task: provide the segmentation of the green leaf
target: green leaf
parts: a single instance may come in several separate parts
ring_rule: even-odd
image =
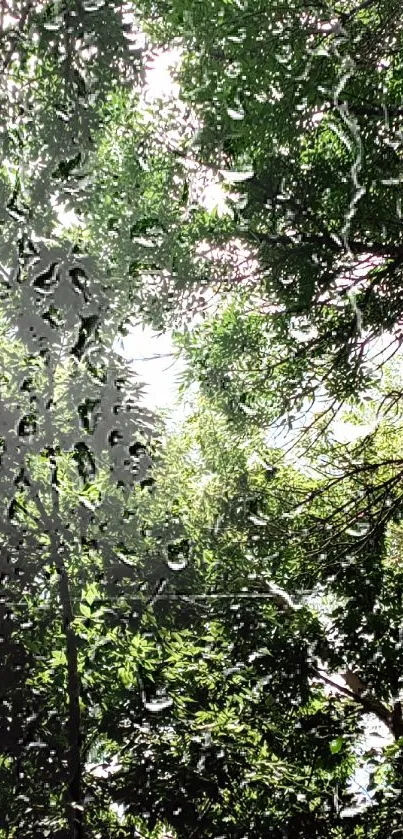
[[[82,615],[87,618],[90,618],[92,614],[91,609],[89,606],[84,603],[80,603],[79,606],[79,610]]]
[[[343,737],[340,736],[331,742],[329,747],[332,754],[338,754],[342,749],[344,745],[344,741]]]

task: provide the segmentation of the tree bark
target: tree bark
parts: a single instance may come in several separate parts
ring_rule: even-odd
[[[68,575],[64,559],[64,548],[62,539],[59,506],[59,491],[57,461],[54,451],[50,451],[49,457],[51,473],[52,503],[54,521],[51,538],[52,559],[59,574],[59,594],[62,608],[63,624],[66,640],[67,674],[68,706],[68,715],[67,732],[68,746],[67,761],[69,775],[66,794],[71,839],[83,839],[83,835],[82,778],[82,767],[81,756],[82,742],[80,700],[80,679],[78,669],[78,654],[76,636],[72,626],[74,618],[71,601]]]
[[[67,725],[67,758],[68,776],[66,792],[66,813],[69,826],[69,839],[84,839],[84,819],[82,781],[82,738],[80,700],[81,687],[78,666],[78,652],[76,636],[72,625],[74,618],[71,601],[68,573],[64,558],[65,548],[62,535],[62,523],[60,517],[58,471],[55,450],[50,447],[48,451],[50,469],[52,508],[52,515],[49,516],[38,492],[33,489],[32,482],[25,473],[24,484],[30,488],[41,517],[43,529],[50,534],[51,560],[59,575],[59,595],[62,611],[63,630],[66,638],[68,716]]]

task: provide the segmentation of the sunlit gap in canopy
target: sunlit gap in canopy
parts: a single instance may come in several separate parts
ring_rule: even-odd
[[[347,254],[341,258],[337,275],[333,283],[317,299],[317,303],[350,310],[356,321],[357,346],[360,347],[361,363],[373,376],[373,387],[362,396],[361,405],[379,402],[379,388],[384,381],[384,374],[389,362],[393,362],[397,370],[402,369],[403,353],[403,333],[399,323],[394,330],[384,330],[378,334],[366,324],[365,311],[360,310],[359,295],[368,289],[373,280],[373,269],[383,266],[384,260],[370,253],[357,255]],[[301,448],[298,443],[303,442],[307,429],[312,430],[314,423],[327,415],[328,422],[326,430],[335,442],[349,444],[375,431],[383,417],[382,411],[373,411],[371,417],[367,422],[363,417],[361,422],[351,422],[347,417],[349,410],[348,402],[333,410],[334,399],[328,393],[323,383],[317,380],[314,397],[307,397],[287,429],[287,417],[267,430],[266,443],[274,447],[279,446],[285,450],[287,462],[294,462],[296,454],[301,464]],[[298,316],[291,320],[290,334],[301,343],[319,336],[319,328],[309,323],[309,316]],[[312,438],[308,438],[307,447],[308,457],[303,466],[309,467]],[[383,295],[387,300],[387,292],[378,287],[378,294],[381,302]],[[361,394],[357,392],[355,401],[360,404]]]
[[[190,410],[198,390],[196,385],[186,390],[186,396],[179,401],[178,396],[179,381],[184,369],[183,362],[175,351],[170,329],[161,334],[148,327],[140,325],[130,330],[126,338],[120,340],[117,346],[130,361],[146,385],[146,401],[151,407],[169,410],[171,421],[184,417]],[[156,102],[173,102],[180,118],[187,120],[190,134],[197,129],[197,121],[189,112],[188,106],[181,102],[179,96],[179,86],[172,77],[172,71],[180,64],[181,52],[179,46],[176,50],[152,53],[148,65],[143,99],[145,103],[152,106]],[[214,172],[208,167],[193,159],[189,153],[189,158],[183,160],[189,177],[189,207],[202,207],[209,211],[216,210],[218,217],[232,212],[231,202],[237,199],[237,194],[223,189],[223,182],[244,179],[223,171]],[[200,243],[194,254],[195,262],[199,260],[220,260],[223,267],[234,261],[240,270],[245,257],[245,248],[231,242],[231,248],[211,248],[210,244]],[[205,307],[204,311],[191,316],[190,327],[195,326],[207,314],[211,314],[220,300],[221,290],[221,276],[212,286],[201,290]],[[169,151],[176,148],[184,137],[174,125],[172,130],[166,132],[162,141]],[[151,108],[149,117],[151,122],[155,116]],[[169,283],[173,278],[167,277]]]
[[[175,77],[175,72],[180,66],[182,51],[179,45],[169,50],[158,50],[151,48],[145,58],[145,71],[142,87],[136,89],[136,105],[140,110],[144,119],[150,123],[150,129],[166,151],[180,150],[184,168],[187,172],[190,188],[189,207],[204,207],[208,212],[215,210],[219,216],[231,213],[233,204],[239,197],[234,189],[229,190],[228,186],[251,177],[252,172],[241,173],[209,168],[193,157],[190,151],[188,157],[182,155],[183,140],[191,140],[199,126],[188,105],[180,100],[180,87]],[[186,413],[186,403],[179,409],[178,398],[178,379],[184,367],[176,356],[170,330],[161,335],[149,327],[138,326],[131,329],[125,339],[117,339],[115,346],[133,364],[134,368],[146,385],[146,401],[150,407],[168,409],[176,404],[175,415],[178,410]],[[245,266],[247,260],[251,271],[251,256],[241,244],[232,242],[225,248],[210,249],[210,253],[206,252],[207,247],[201,243],[195,254],[195,259],[201,258],[215,260],[228,268],[235,255],[236,266],[234,288],[241,282],[246,283]],[[52,234],[57,237],[68,235],[68,231],[81,230],[85,234],[85,220],[68,204],[60,202],[60,196],[56,192],[50,199],[57,221]],[[229,290],[224,277],[218,276],[212,288],[203,290],[207,305],[207,313],[211,313],[211,304],[220,298],[224,285],[227,295]],[[125,12],[125,23],[132,23],[133,29],[132,36],[133,48],[146,49],[146,39],[136,23],[133,13]],[[192,319],[192,326],[199,320],[199,314]],[[195,394],[188,392],[188,408],[190,396]]]

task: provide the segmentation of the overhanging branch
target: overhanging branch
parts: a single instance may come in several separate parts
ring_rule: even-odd
[[[335,682],[324,668],[314,667],[314,673],[317,678],[353,701],[360,706],[365,713],[371,713],[377,716],[379,720],[383,722],[396,739],[403,737],[403,727],[402,710],[399,702],[395,702],[392,710],[369,692],[367,687],[353,671],[349,670],[341,677],[348,683],[346,687]],[[287,613],[295,613],[300,608],[287,593],[274,584],[266,581],[266,587],[273,597],[273,602],[283,611]],[[326,640],[327,647],[331,652],[328,640]]]

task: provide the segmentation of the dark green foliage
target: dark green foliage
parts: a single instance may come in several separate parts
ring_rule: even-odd
[[[138,835],[159,839],[169,831],[177,837],[382,839],[402,829],[402,515],[401,382],[398,366],[386,373],[377,343],[385,333],[391,351],[401,346],[403,241],[401,221],[402,9],[395,0],[308,6],[300,2],[141,2],[137,4],[69,2],[7,5],[0,14],[1,220],[0,427],[0,628],[2,659],[0,702],[0,839],[124,839]],[[185,381],[200,384],[199,399],[179,432],[166,432],[142,405],[142,388],[114,344],[138,320],[161,327],[175,322],[177,340],[189,362]],[[138,21],[154,43],[182,45],[181,101],[145,105]],[[203,178],[221,184],[228,212],[208,211],[201,197]],[[373,805],[361,811],[350,784],[358,768],[368,771]],[[346,444],[336,442],[341,410],[354,426],[371,424],[369,433]],[[370,719],[381,725],[390,745],[368,745]],[[74,220],[57,229],[60,207],[75,213]],[[364,397],[377,402],[379,413],[364,405]],[[216,293],[218,311],[207,317]],[[202,312],[198,327],[186,322]]]

